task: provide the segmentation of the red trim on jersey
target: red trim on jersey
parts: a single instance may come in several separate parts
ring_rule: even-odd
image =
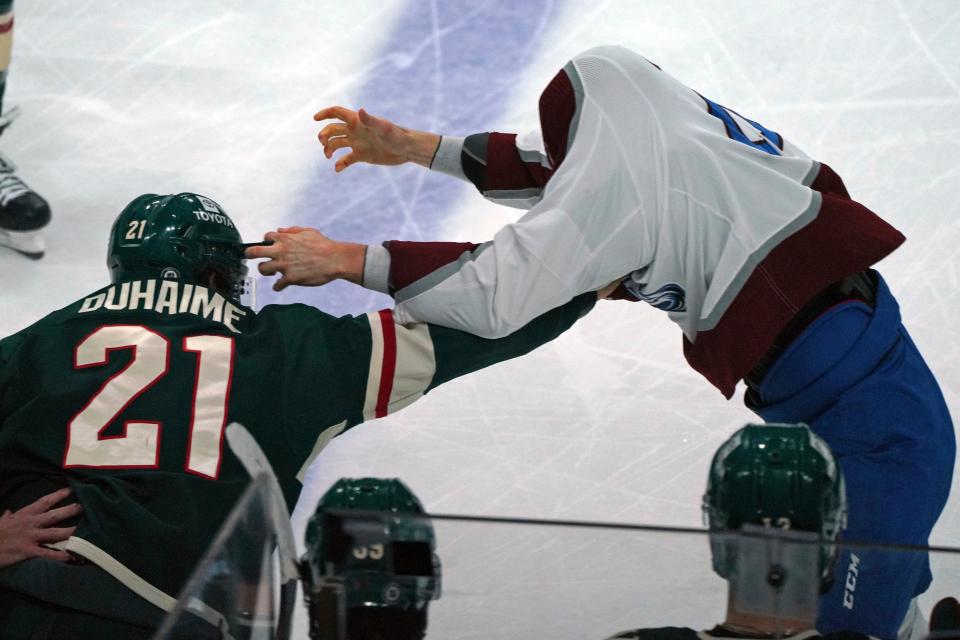
[[[553,170],[546,168],[538,162],[526,162],[521,159],[516,146],[516,134],[501,133],[493,132],[488,135],[482,191],[522,190],[526,189],[543,188],[553,174]]]
[[[170,345],[167,337],[143,325],[102,325],[92,331],[75,345],[73,357],[73,364],[75,371],[108,364],[112,352],[130,349],[134,350],[130,360],[120,371],[109,377],[77,412],[72,416],[67,426],[67,436],[62,461],[62,468],[133,469],[155,469],[159,467],[159,455],[162,432],[162,422],[145,420],[124,420],[121,435],[109,436],[101,435],[116,419],[124,411],[139,397],[153,386],[169,372],[170,358]],[[77,357],[80,346],[98,332],[110,327],[136,327],[141,328],[162,338],[166,343],[164,369],[146,385],[134,393],[104,424],[97,432],[98,441],[126,438],[129,423],[152,424],[157,426],[157,445],[153,465],[68,465],[66,461],[68,456],[73,424],[77,417],[87,409],[90,405],[104,390],[111,381],[125,373],[136,361],[138,348],[136,344],[105,348],[102,360],[85,364],[78,364]]]
[[[693,344],[684,337],[684,354],[689,364],[704,376],[728,398],[732,397],[736,383],[744,377],[766,353],[781,330],[814,295],[846,276],[868,268],[895,250],[905,239],[901,233],[864,206],[839,194],[847,193],[842,181],[828,166],[822,165],[813,189],[822,189],[822,203],[816,219],[780,243],[754,270],[715,328],[698,334]]]
[[[393,319],[392,311],[387,308],[378,312],[382,330],[383,342],[383,356],[381,370],[380,382],[375,410],[375,418],[385,417],[388,412],[389,402],[392,391],[396,367],[397,350],[395,325]]]
[[[391,256],[389,279],[390,291],[393,292],[404,288],[445,265],[456,260],[465,253],[477,249],[478,244],[462,242],[418,242],[393,240],[384,244]]]
[[[821,163],[819,171],[814,181],[811,185],[811,188],[824,194],[829,194],[843,198],[850,199],[850,196],[842,180],[836,172],[826,164]]]
[[[486,134],[486,155],[481,169],[482,179],[470,178],[482,192],[497,191],[515,191],[529,189],[543,189],[565,157],[569,141],[570,128],[576,111],[576,98],[572,84],[566,72],[562,69],[543,90],[539,102],[539,112],[542,135],[549,167],[545,167],[539,162],[527,162],[522,159],[516,145],[516,134],[495,132]]]
[[[554,170],[559,167],[566,155],[568,144],[573,141],[568,140],[570,127],[577,108],[573,86],[565,71],[561,70],[551,81],[542,93],[539,102],[539,113],[542,133],[545,147],[549,161]]]
[[[198,334],[200,335],[183,336],[182,341],[182,351],[197,354],[192,394],[191,415],[189,426],[186,456],[184,462],[184,471],[189,474],[212,480],[218,479],[223,460],[223,448],[225,436],[225,430],[228,420],[229,401],[232,384],[232,377],[234,369],[236,351],[234,338],[217,334]],[[191,349],[187,347],[187,340],[195,337],[213,337],[229,339],[230,345],[230,358],[224,402],[223,420],[220,427],[219,436],[219,451],[216,471],[211,475],[191,469],[189,464],[196,419],[197,397],[199,389],[201,361],[204,352],[199,349]]]

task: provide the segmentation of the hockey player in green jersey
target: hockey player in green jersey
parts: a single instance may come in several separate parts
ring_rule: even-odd
[[[845,525],[847,506],[843,476],[836,457],[827,444],[804,424],[746,425],[720,446],[713,458],[703,501],[704,515],[711,532],[711,553],[714,572],[729,582],[726,620],[705,632],[681,627],[648,628],[622,632],[608,640],[715,640],[783,638],[789,640],[812,640],[820,637],[814,627],[815,606],[806,615],[790,609],[797,605],[785,595],[778,600],[779,611],[759,612],[763,592],[776,590],[766,583],[769,573],[760,570],[762,585],[752,584],[749,579],[737,580],[737,574],[750,572],[751,568],[740,546],[745,538],[736,533],[745,525],[772,526],[815,534],[822,542],[815,554],[816,567],[789,567],[790,549],[808,547],[809,542],[786,547],[777,558],[788,565],[783,574],[801,583],[792,593],[808,591],[811,597],[798,599],[816,602],[814,594],[825,591],[832,582],[836,552],[833,544]],[[833,640],[868,640],[866,635],[843,630],[821,637]]]
[[[337,318],[303,305],[271,305],[256,313],[238,300],[245,274],[241,235],[217,203],[198,194],[142,195],[129,204],[116,220],[110,235],[108,255],[111,283],[0,342],[0,512],[18,509],[54,489],[68,485],[83,508],[73,535],[61,547],[78,560],[72,564],[34,558],[0,570],[0,626],[4,638],[146,638],[172,606],[183,583],[247,482],[247,472],[224,444],[224,430],[229,421],[241,422],[253,433],[276,471],[289,507],[301,491],[298,479],[329,440],[357,424],[395,412],[445,381],[527,352],[559,335],[592,308],[598,294],[587,293],[545,314],[505,339],[488,340],[450,329],[421,324],[397,325],[390,310]]]

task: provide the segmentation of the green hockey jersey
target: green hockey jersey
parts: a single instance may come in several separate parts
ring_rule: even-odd
[[[91,561],[160,608],[169,609],[198,559],[250,479],[223,439],[226,425],[236,420],[250,430],[270,460],[291,509],[301,489],[298,478],[331,438],[362,422],[398,411],[444,381],[525,353],[558,336],[593,306],[594,294],[585,294],[542,316],[507,338],[489,340],[437,326],[395,324],[391,310],[337,318],[305,305],[270,305],[257,313],[204,287],[167,280],[139,280],[120,283],[97,291],[0,342],[0,509],[16,509],[55,487],[68,483],[85,509],[67,549]]]

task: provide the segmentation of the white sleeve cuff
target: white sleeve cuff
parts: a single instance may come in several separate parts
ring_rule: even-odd
[[[362,284],[365,288],[387,294],[389,290],[388,284],[391,259],[389,252],[384,246],[377,244],[367,245],[364,262]]]
[[[464,141],[464,137],[448,136],[442,136],[438,147],[430,166],[431,170],[453,176],[461,179],[467,181],[468,179],[464,173],[461,160],[461,154]]]

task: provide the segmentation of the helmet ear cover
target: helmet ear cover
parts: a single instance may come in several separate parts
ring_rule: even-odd
[[[718,448],[711,465],[703,505],[705,521],[711,532],[733,533],[750,524],[816,533],[820,539],[819,568],[822,592],[831,585],[836,555],[835,542],[846,525],[846,497],[842,472],[836,457],[825,442],[804,424],[765,424],[745,426]],[[728,580],[736,569],[739,537],[735,535],[711,535],[713,571]]]
[[[115,221],[111,232],[106,261],[114,283],[135,279],[158,278],[175,279],[215,288],[221,294],[236,298],[242,293],[246,273],[244,247],[240,235],[232,221],[217,203],[210,199],[194,193],[183,193],[174,195],[143,194],[127,205]]]

